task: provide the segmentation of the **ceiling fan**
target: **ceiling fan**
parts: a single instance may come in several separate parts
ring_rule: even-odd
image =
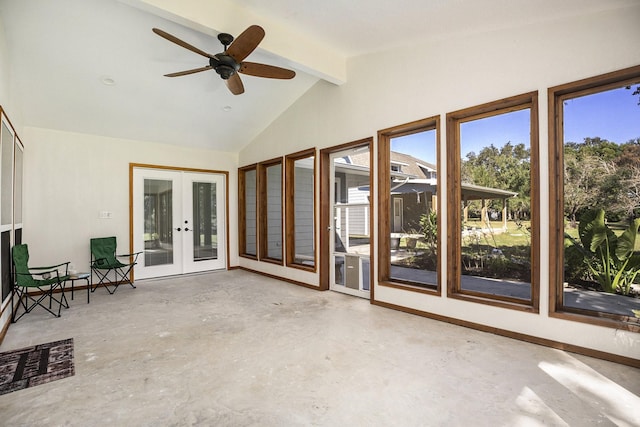
[[[263,28],[257,25],[251,25],[236,38],[226,33],[219,33],[218,38],[224,47],[224,51],[214,55],[205,52],[164,31],[157,28],[153,28],[154,33],[174,43],[209,59],[209,65],[194,69],[167,74],[166,77],[176,77],[196,73],[213,69],[219,74],[234,95],[238,95],[244,93],[244,87],[239,73],[260,77],[280,79],[291,79],[296,76],[294,71],[270,65],[244,61],[249,54],[254,51],[265,35]]]

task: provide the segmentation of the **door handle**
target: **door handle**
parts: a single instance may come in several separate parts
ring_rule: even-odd
[[[185,230],[186,231],[190,231],[189,228],[185,227],[184,231]]]

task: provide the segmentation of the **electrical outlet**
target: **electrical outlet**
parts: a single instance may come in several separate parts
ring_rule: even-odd
[[[112,212],[108,211],[100,211],[99,214],[99,218],[102,219],[111,219],[113,214]]]

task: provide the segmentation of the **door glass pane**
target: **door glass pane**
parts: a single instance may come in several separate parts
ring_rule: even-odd
[[[370,191],[369,187],[370,161],[369,149],[360,148],[349,152],[343,156],[333,158],[333,238],[332,254],[334,269],[334,285],[341,285],[332,289],[341,290],[347,288],[356,291],[369,291],[370,245]]]
[[[256,169],[245,171],[245,248],[244,253],[250,255],[257,256],[257,206],[256,202],[257,198],[257,178]]]
[[[217,227],[216,184],[208,182],[193,182],[193,231],[194,261],[199,261],[217,259],[218,256]]]
[[[172,220],[173,184],[171,180],[166,180],[144,179],[144,226],[145,266],[173,264],[173,237]]]

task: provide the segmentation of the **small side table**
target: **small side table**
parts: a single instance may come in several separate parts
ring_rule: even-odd
[[[90,301],[90,273],[79,273],[71,275],[70,275],[68,280],[72,281],[71,282],[71,289],[72,301],[74,298],[74,284],[76,280],[85,280],[87,284],[87,303],[91,302]]]

